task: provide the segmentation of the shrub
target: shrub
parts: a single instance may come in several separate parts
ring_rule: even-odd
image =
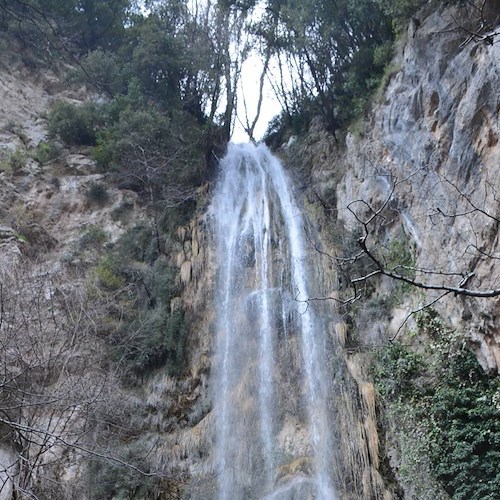
[[[80,238],[79,245],[80,250],[87,250],[94,249],[102,247],[104,243],[108,240],[108,235],[103,229],[98,226],[94,225],[88,225],[85,229]]]
[[[32,157],[42,165],[50,161],[58,158],[61,154],[61,147],[57,144],[53,142],[47,142],[43,141],[38,144],[36,149]]]
[[[93,103],[88,102],[78,106],[67,102],[59,101],[54,104],[49,114],[48,122],[49,134],[51,138],[59,137],[66,145],[95,145],[96,141],[96,132],[100,119],[98,107]]]
[[[151,370],[164,366],[171,376],[179,375],[184,357],[184,351],[186,331],[183,312],[179,311],[169,314],[167,307],[162,303],[153,308],[141,311],[137,317],[126,328],[122,333],[117,346],[117,353],[120,358],[125,357],[129,368],[136,375],[140,376]]]
[[[151,465],[148,459],[151,447],[137,441],[113,451],[123,463],[132,465],[130,467],[119,465],[112,460],[106,460],[94,458],[90,461],[89,472],[89,487],[92,499],[110,499],[123,500],[132,498],[151,499],[158,498],[159,482],[159,477],[152,474],[148,476],[140,473],[138,469],[147,473],[151,471]]]
[[[95,271],[98,282],[104,289],[111,291],[116,291],[124,287],[126,284],[124,277],[121,275],[119,267],[117,263],[113,261],[113,259],[108,256],[101,260],[100,264],[97,266]]]
[[[114,253],[124,262],[140,261],[152,264],[157,257],[157,250],[153,240],[153,231],[151,227],[145,224],[139,224],[127,230],[118,240],[114,248]]]
[[[380,395],[384,398],[395,399],[412,395],[417,391],[414,383],[416,378],[422,375],[424,368],[423,359],[421,355],[398,343],[393,343],[377,352],[375,379]]]
[[[377,103],[381,103],[382,99],[387,88],[392,78],[396,74],[401,71],[401,65],[396,63],[388,63],[385,67],[382,75],[379,82],[378,87],[375,93],[375,100]]]
[[[106,204],[109,200],[109,194],[106,186],[102,184],[94,182],[91,182],[85,194],[88,200],[98,205],[102,206]]]
[[[497,404],[500,387],[499,380],[484,373],[476,358],[457,334],[448,328],[434,311],[428,309],[419,315],[417,322],[420,334],[426,335],[430,339],[423,354],[417,353],[408,346],[394,344],[380,351],[375,360],[375,379],[378,393],[385,403],[397,432],[400,445],[401,461],[406,467],[400,467],[400,474],[406,474],[405,480],[412,484],[425,484],[427,479],[418,476],[418,469],[410,465],[426,461],[431,480],[437,480],[452,499],[470,500],[495,499],[500,489],[500,409]]]
[[[17,149],[13,152],[8,154],[2,161],[0,167],[3,170],[9,171],[15,175],[21,174],[25,166],[28,159],[28,156],[26,152],[20,149]]]
[[[414,249],[407,237],[401,236],[403,237],[392,239],[385,249],[384,256],[383,256],[387,266],[402,275],[411,278],[415,277],[415,269],[414,271],[415,264]]]
[[[377,46],[373,50],[373,63],[375,67],[380,68],[385,68],[386,66],[391,60],[393,53],[393,41],[388,41]]]
[[[110,165],[113,161],[114,155],[113,148],[110,144],[111,139],[109,131],[103,130],[98,133],[96,142],[96,146],[92,149],[91,156],[94,161],[99,168],[104,169]]]
[[[95,275],[102,292],[107,292],[111,295],[109,315],[118,320],[116,329],[107,337],[112,358],[123,363],[124,374],[134,382],[134,377],[141,376],[156,368],[165,367],[169,374],[174,376],[180,373],[184,359],[186,331],[184,315],[181,310],[170,312],[170,302],[179,292],[179,286],[176,281],[176,272],[157,251],[156,237],[150,226],[139,225],[124,233],[95,269]],[[88,231],[89,239],[103,241],[103,234],[98,228],[90,227]]]

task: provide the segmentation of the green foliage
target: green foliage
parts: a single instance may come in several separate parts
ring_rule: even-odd
[[[109,136],[109,132],[101,131],[97,140],[97,144],[93,149],[91,153],[91,157],[95,162],[97,166],[103,170],[107,169],[113,161],[113,146],[110,142]]]
[[[6,124],[2,127],[2,130],[6,131],[19,137],[23,143],[29,142],[25,132],[23,125],[14,120],[9,119]]]
[[[97,106],[93,103],[89,102],[83,104],[79,106],[63,101],[58,101],[53,105],[49,115],[48,124],[50,138],[59,137],[62,141],[68,145],[95,145],[96,141],[96,132],[100,119]]]
[[[373,48],[373,65],[378,68],[385,68],[392,58],[393,54],[393,44],[391,41],[387,41]]]
[[[426,3],[425,0],[374,0],[388,16],[397,21],[400,22],[403,20],[408,19],[421,7]]]
[[[79,246],[80,250],[93,250],[100,249],[108,240],[109,236],[103,229],[96,225],[90,224],[85,227],[80,238],[79,242]]]
[[[90,497],[94,500],[103,500],[112,498],[116,500],[143,499],[158,499],[159,478],[152,475],[148,476],[138,471],[143,471],[147,474],[151,469],[147,459],[150,449],[139,443],[131,443],[119,450],[115,450],[121,461],[131,467],[124,466],[110,460],[100,460],[95,458],[90,461],[89,470],[89,488],[91,493]]]
[[[343,81],[337,91],[336,103],[338,109],[337,113],[340,126],[345,127],[354,120],[365,115],[374,93],[379,86],[384,74],[384,69],[389,62],[392,56],[392,38],[388,37],[386,41],[381,41],[379,45],[372,45],[360,48],[355,53],[352,58],[346,66],[345,76]]]
[[[76,11],[72,17],[79,27],[80,38],[79,45],[86,50],[94,50],[98,48],[115,48],[119,45],[119,41],[123,36],[125,32],[125,24],[128,19],[128,11],[131,6],[130,0],[108,0],[104,2],[97,0],[71,0],[76,3]]]
[[[118,54],[108,50],[104,50],[99,48],[86,54],[81,61],[81,66],[78,66],[69,77],[69,81],[92,83],[109,94],[114,95],[118,93],[122,93],[126,91],[126,68],[120,60]]]
[[[181,191],[198,183],[203,179],[203,132],[191,116],[179,110],[171,110],[167,113],[154,106],[148,105],[137,81],[133,81],[129,86],[129,94],[125,96],[118,96],[101,108],[100,113],[107,125],[97,130],[97,143],[92,153],[93,158],[101,169],[109,169],[120,175],[122,186],[146,194],[151,198],[152,191],[155,199],[164,199],[167,192],[172,192],[172,188]]]
[[[151,276],[151,289],[156,301],[161,303],[168,304],[173,297],[179,290],[175,283],[176,272],[172,267],[168,266],[163,259],[156,259],[152,265]]]
[[[28,155],[23,149],[19,149],[19,148],[12,152],[8,152],[0,161],[0,170],[8,171],[15,175],[21,174],[25,166],[28,159]]]
[[[95,272],[98,282],[105,290],[112,291],[117,291],[125,287],[126,281],[122,275],[121,276],[119,265],[113,258],[107,256],[102,259],[98,266],[96,267]]]
[[[94,160],[101,166],[105,167],[112,164],[121,169],[131,160],[138,157],[148,158],[164,148],[171,133],[170,121],[167,116],[152,109],[135,109],[125,100],[121,99],[113,102],[107,109],[110,121],[116,118],[107,129],[100,131],[98,136],[97,147],[93,155]]]
[[[99,168],[112,172],[121,188],[134,189],[150,207],[154,226],[144,225],[134,227],[112,245],[103,231],[96,227],[88,227],[74,250],[76,254],[84,252],[86,263],[91,250],[96,250],[97,263],[90,275],[96,279],[92,289],[108,306],[106,338],[113,358],[132,379],[160,366],[164,367],[172,374],[178,374],[182,367],[186,331],[183,311],[171,311],[170,302],[178,291],[174,270],[167,264],[163,256],[169,244],[168,236],[182,220],[190,216],[195,204],[187,195],[204,177],[204,158],[214,124],[207,124],[203,111],[212,94],[218,92],[220,73],[210,82],[206,77],[217,54],[211,51],[208,34],[192,17],[184,2],[178,1],[155,5],[148,16],[136,14],[129,17],[127,29],[123,30],[123,6],[129,2],[118,0],[102,3],[89,0],[78,3],[77,15],[82,31],[74,38],[86,54],[81,60],[82,67],[72,75],[73,79],[93,83],[111,97],[108,101],[77,106],[66,102],[55,103],[48,117],[50,137],[59,139],[67,146],[92,146],[91,153]],[[91,183],[86,193],[88,201],[101,205],[108,201],[110,195],[102,183]],[[118,221],[126,217],[129,207],[124,205],[112,214]],[[50,155],[48,149],[42,145],[37,155],[43,163]],[[204,57],[198,55],[198,37],[205,37]],[[117,18],[108,8],[116,5]],[[103,20],[109,20],[111,24],[103,30]]]
[[[418,314],[416,320],[418,331],[422,333],[431,339],[437,340],[445,338],[450,334],[449,330],[443,322],[441,318],[435,310],[428,308]],[[435,347],[442,344],[434,344]]]
[[[297,116],[307,121],[308,117],[321,116],[327,129],[333,132],[346,127],[365,116],[376,91],[386,84],[394,70],[385,70],[392,58],[394,38],[401,28],[425,2],[421,0],[372,0],[327,2],[323,0],[291,1],[267,0],[268,10],[262,21],[255,29],[271,52],[277,55],[292,74],[292,83],[288,85],[277,84],[284,107],[283,113],[267,132],[265,141],[273,145],[282,143],[285,128],[292,128],[292,134],[304,129],[304,124],[297,128],[294,123]]]
[[[142,310],[139,316],[129,325],[124,333],[127,339],[126,344],[122,344],[118,351],[120,356],[125,358],[130,369],[137,375],[141,375],[153,369],[165,366],[170,376],[179,376],[184,358],[186,331],[183,313],[179,311],[170,314],[166,305],[160,304],[153,308]]]
[[[29,242],[26,236],[22,234],[18,233],[15,233],[14,236],[16,239],[18,241],[22,243],[29,243]]]
[[[136,261],[145,262],[152,265],[158,256],[157,250],[155,246],[155,242],[152,237],[153,231],[151,227],[145,224],[141,224],[128,229],[126,233],[119,239],[114,248],[114,253],[125,262]]]
[[[214,132],[220,126],[230,128],[234,104],[230,98],[226,106],[227,112],[217,115],[227,87],[230,94],[236,82],[232,80],[240,68],[228,46],[234,38],[233,29],[242,34],[244,15],[232,16],[241,9],[215,2],[205,9],[191,10],[185,1],[147,2],[147,13],[142,12],[139,3],[129,0],[68,0],[64,2],[35,0],[17,1],[0,0],[0,26],[7,36],[21,42],[23,59],[51,61],[67,60],[75,69],[69,79],[92,84],[112,97],[136,98],[128,82],[141,88],[142,105],[134,111],[159,113],[174,123],[165,137],[166,141],[178,132],[189,136],[193,128],[204,132],[198,143],[198,152],[205,153],[206,143],[216,139]],[[86,114],[83,109],[77,112],[68,105],[55,110],[51,126],[52,133],[68,145],[96,145],[96,131],[104,127],[99,117]],[[96,155],[101,163],[106,165],[118,159],[111,154],[118,151],[113,145],[108,149],[107,138],[103,137]],[[181,145],[193,143],[188,136]],[[110,126],[119,120],[112,116]],[[112,134],[111,141],[115,142],[116,134]]]
[[[407,465],[415,462],[415,455],[421,454],[422,460],[426,460],[430,477],[439,481],[446,492],[454,499],[495,499],[500,487],[500,455],[498,448],[500,441],[500,408],[498,404],[500,385],[498,379],[485,374],[474,355],[453,331],[449,330],[434,311],[427,310],[420,314],[417,322],[420,332],[432,340],[424,353],[417,353],[409,346],[394,343],[378,353],[375,364],[375,378],[378,392],[387,405],[389,414],[399,428],[399,439],[401,443],[402,462]],[[406,466],[403,471],[409,482],[423,483],[416,470]]]
[[[134,227],[122,236],[114,246],[101,260],[95,270],[98,284],[103,292],[113,294],[114,305],[110,310],[110,317],[116,316],[116,328],[107,338],[112,358],[122,365],[126,378],[130,381],[157,368],[164,367],[172,377],[180,374],[183,365],[185,342],[187,331],[183,311],[179,309],[170,310],[171,299],[180,292],[176,279],[176,272],[158,252],[157,239],[151,227],[143,225]]]
[[[95,182],[91,182],[88,188],[85,193],[85,195],[89,201],[98,205],[101,206],[105,205],[109,200],[109,193],[106,186],[103,184]]]
[[[398,73],[401,69],[401,65],[393,63],[389,63],[385,66],[379,82],[378,87],[375,93],[375,101],[380,103],[383,96],[387,88],[392,77]]]
[[[168,234],[172,234],[180,226],[185,225],[189,222],[196,207],[196,201],[193,199],[188,199],[174,207],[167,208],[160,216],[160,222],[161,228]]]
[[[38,145],[33,155],[34,159],[38,161],[42,165],[60,157],[61,153],[61,147],[57,144],[53,142],[49,142],[41,141]]]
[[[145,91],[154,95],[161,101],[171,104],[180,98],[180,83],[183,72],[182,61],[180,55],[185,47],[183,38],[179,33],[174,20],[170,21],[169,17],[151,16],[137,24],[135,28],[137,35],[131,57],[132,71],[138,76]]]
[[[269,124],[265,134],[265,141],[268,146],[272,148],[277,148],[283,144],[292,135],[305,135],[313,117],[313,110],[314,106],[311,101],[308,107],[307,102],[303,101],[294,110],[284,111],[272,119]]]
[[[115,48],[117,42],[124,34],[129,9],[132,3],[128,0],[108,0],[104,2],[97,0],[66,0],[62,2],[58,0],[0,0],[0,28],[19,41],[23,50],[29,49],[33,57],[28,61],[35,63],[42,61],[50,62],[51,59],[67,55],[68,47],[81,53],[98,48]],[[71,39],[71,46],[67,41]]]
[[[377,87],[385,66],[390,58],[393,35],[390,18],[372,0],[328,2],[321,0],[309,0],[305,2],[279,2],[268,0],[269,10],[258,30],[270,50],[289,63],[293,77],[292,89],[284,91],[281,97],[285,104],[285,112],[290,118],[299,110],[308,109],[311,114],[322,116],[326,128],[333,132],[344,127],[356,117],[364,113],[371,94]]]
[[[383,258],[388,268],[397,272],[403,276],[410,278],[414,278],[415,274],[415,263],[414,248],[409,242],[407,237],[402,237],[393,239],[390,242],[384,249],[383,254]]]
[[[379,393],[383,398],[390,399],[397,399],[403,397],[410,397],[419,393],[418,388],[416,385],[416,380],[421,374],[423,370],[423,360],[422,355],[414,352],[408,348],[398,343],[392,343],[388,347],[381,350],[377,353],[375,379]]]

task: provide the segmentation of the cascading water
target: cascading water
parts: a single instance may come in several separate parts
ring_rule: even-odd
[[[294,197],[290,182],[280,162],[262,145],[230,145],[228,153],[221,165],[221,176],[212,206],[217,246],[218,271],[216,299],[217,328],[213,372],[213,397],[216,422],[214,456],[218,492],[216,498],[228,500],[259,498],[276,499],[335,499],[333,458],[334,448],[329,387],[331,376],[329,353],[330,340],[312,306],[306,301],[310,296],[314,272],[307,259],[304,219]]]

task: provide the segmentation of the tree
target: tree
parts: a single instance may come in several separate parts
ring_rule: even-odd
[[[109,0],[105,2],[94,0],[76,0],[74,19],[76,22],[74,27],[78,30],[80,39],[78,45],[85,51],[90,51],[98,48],[105,49],[109,49],[118,48],[124,33],[125,27],[131,6],[131,0]]]
[[[116,48],[115,42],[121,39],[131,6],[130,0],[112,0],[105,2],[94,0],[70,0],[63,2],[51,0],[44,1],[38,0],[0,0],[0,18],[3,23],[5,30],[10,32],[32,51],[38,52],[37,46],[67,57],[70,50],[75,50],[79,54],[99,48]],[[45,42],[40,46],[40,38]]]
[[[2,275],[0,283],[0,354],[1,358],[0,403],[0,420],[4,445],[10,452],[13,461],[4,470],[7,481],[24,496],[38,498],[44,488],[49,488],[55,464],[67,466],[72,462],[82,472],[82,458],[95,449],[91,436],[95,434],[101,422],[119,418],[118,414],[113,416],[106,400],[119,392],[112,376],[104,374],[100,366],[101,359],[96,342],[95,310],[88,307],[88,300],[78,291],[49,276],[42,266],[27,266],[21,271]],[[85,353],[86,359],[93,359],[95,364],[83,368],[81,356]],[[78,484],[75,489],[82,488],[84,484]]]
[[[264,39],[277,62],[279,76],[275,86],[285,110],[290,117],[294,110],[303,106],[312,106],[313,112],[321,115],[328,130],[334,132],[346,123],[352,116],[350,109],[352,102],[374,89],[368,76],[376,76],[382,69],[387,60],[377,60],[374,55],[378,48],[392,40],[390,20],[372,1],[352,2],[348,0],[329,2],[321,0],[311,0],[307,2],[283,1],[270,1],[266,3],[266,13],[260,25],[259,33]]]
[[[21,498],[60,498],[64,496],[84,497],[89,494],[95,498],[107,497],[117,490],[135,493],[142,498],[152,498],[162,482],[175,483],[180,480],[165,466],[151,461],[155,445],[144,444],[137,437],[139,431],[131,420],[138,403],[123,387],[121,360],[110,360],[110,349],[107,345],[106,318],[121,305],[116,298],[85,285],[75,275],[70,282],[67,275],[56,275],[42,265],[24,260],[19,270],[2,271],[0,278],[0,433],[2,440],[2,460],[0,474],[0,491],[10,491]],[[139,340],[133,336],[118,339],[124,352],[135,348],[142,357],[160,347],[148,345],[148,334],[157,339],[151,320],[142,314]],[[151,277],[153,294],[163,293],[164,283]],[[172,329],[178,328],[179,317],[175,317],[167,326]],[[158,277],[164,278],[166,273],[156,266]],[[123,292],[125,297],[130,286],[126,284]],[[72,471],[68,476],[60,471]]]
[[[214,118],[220,111],[220,124],[224,140],[229,141],[234,123],[237,100],[237,90],[241,75],[242,64],[248,55],[249,45],[247,26],[247,20],[254,2],[243,3],[219,0],[211,5],[210,1],[211,13],[208,25],[210,31],[211,49],[215,56],[212,77],[220,80],[216,87],[217,93],[213,95],[218,99],[211,99],[211,106],[209,114],[210,119]]]

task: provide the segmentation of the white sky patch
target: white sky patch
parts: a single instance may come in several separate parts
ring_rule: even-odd
[[[242,124],[253,123],[257,112],[260,88],[260,79],[263,67],[263,62],[262,58],[254,47],[242,66],[240,80],[238,86],[237,99],[236,118],[231,138],[232,141],[236,143],[249,141],[249,137],[246,133]],[[268,74],[265,79],[263,90],[263,97],[259,119],[254,130],[254,136],[257,141],[261,140],[267,129],[270,121],[277,115],[281,113],[282,109],[268,78],[273,78],[272,73],[273,63],[272,58],[268,68]],[[252,18],[256,22],[265,12],[265,8],[263,2],[258,2],[253,11]]]
[[[248,142],[249,138],[244,129],[242,123],[246,124],[248,113],[248,119],[251,124],[257,112],[259,93],[260,78],[262,73],[263,63],[259,55],[254,52],[244,61],[242,68],[241,77],[238,89],[237,115],[233,132],[231,138],[233,142]],[[261,140],[272,118],[281,112],[281,107],[266,76],[263,92],[263,98],[260,116],[255,129],[254,133],[256,140]]]

